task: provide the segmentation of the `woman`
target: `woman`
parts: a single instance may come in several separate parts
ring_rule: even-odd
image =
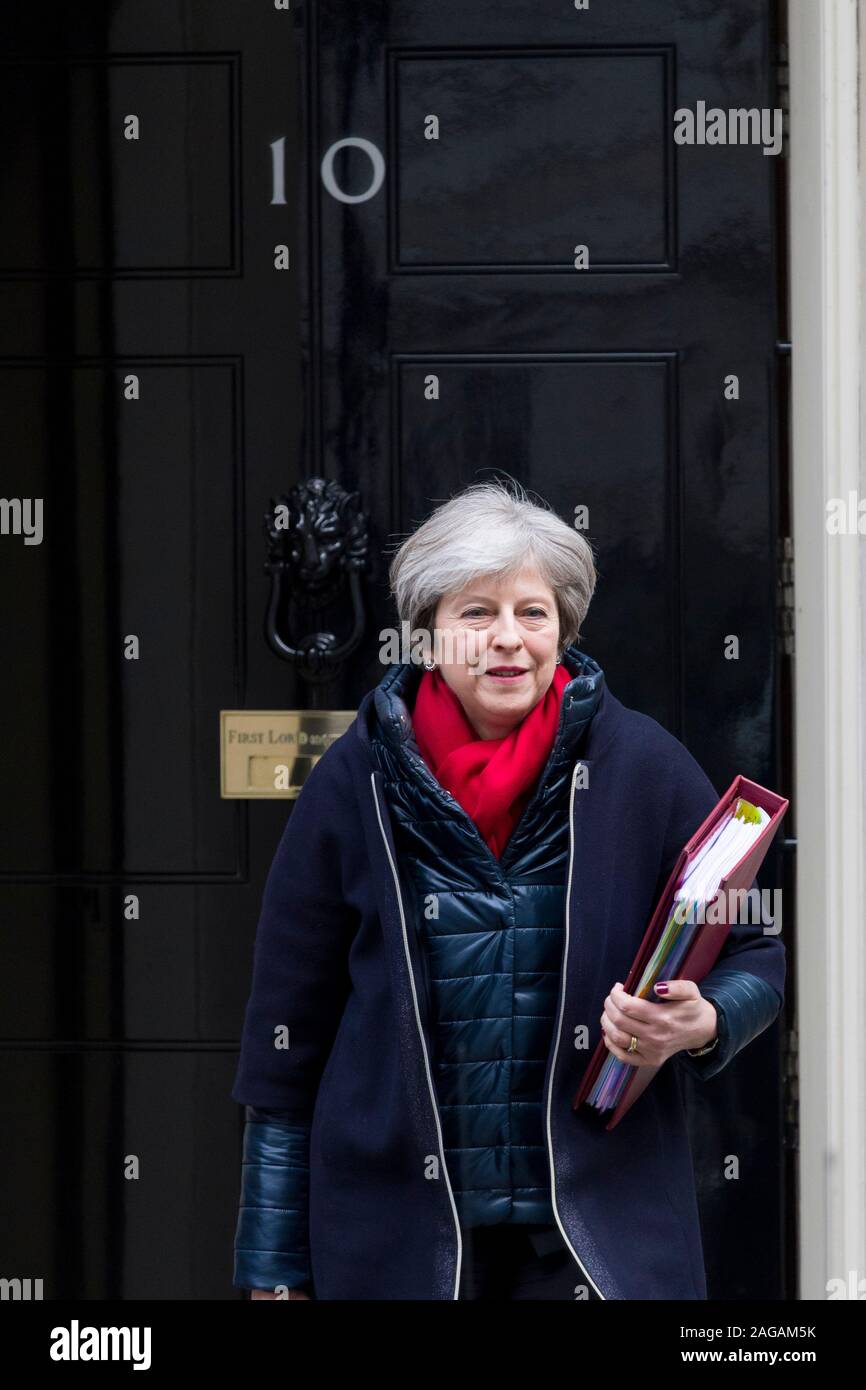
[[[706,1287],[694,1179],[676,1065],[705,1078],[716,1074],[776,1017],[782,1003],[786,953],[778,939],[750,925],[733,925],[717,964],[699,985],[673,980],[654,1002],[628,996],[621,986],[678,852],[719,798],[687,749],[655,721],[616,700],[595,660],[575,646],[596,583],[592,552],[581,535],[514,487],[478,483],[440,507],[400,546],[390,578],[401,621],[435,635],[426,662],[393,664],[307,778],[276,853],[265,890],[234,1099],[248,1107],[233,1283],[257,1296],[338,1299],[706,1299]],[[570,1104],[600,1035],[611,1053],[634,1066],[663,1066],[639,1100],[611,1132],[594,1110]]]

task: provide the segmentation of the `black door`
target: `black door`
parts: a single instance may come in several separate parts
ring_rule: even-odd
[[[21,1196],[4,1265],[46,1271],[46,1296],[229,1297],[241,1116],[229,1101],[261,885],[290,805],[219,798],[219,710],[353,706],[381,675],[379,631],[393,620],[386,593],[387,548],[437,500],[474,478],[507,471],[585,528],[599,555],[600,580],[584,639],[619,698],[655,717],[685,742],[721,791],[738,771],[777,788],[775,352],[778,330],[776,160],[752,145],[676,145],[676,109],[776,107],[769,0],[630,0],[578,10],[560,0],[295,1],[290,10],[212,0],[139,6],[128,0],[76,13],[5,16],[0,237],[3,496],[45,499],[42,544],[0,536],[4,602],[4,747],[3,978],[15,980],[2,1053],[16,1136],[5,1170]],[[712,1298],[784,1297],[779,1033],[774,1027],[716,1081],[688,1088]],[[273,495],[314,474],[358,491],[372,521],[365,638],[333,681],[308,684],[266,644],[263,516]]]
[[[599,553],[600,580],[584,633],[618,698],[655,717],[686,743],[721,792],[739,771],[777,788],[776,535],[776,344],[781,335],[775,193],[779,159],[752,145],[679,145],[673,139],[675,111],[776,107],[773,13],[763,0],[653,0],[573,7],[558,0],[347,5],[327,0],[309,10],[309,273],[305,281],[312,359],[310,464],[358,489],[389,532],[401,533],[451,491],[491,469],[506,470],[586,528]],[[688,1088],[711,1298],[783,1297],[783,1179],[778,1024],[717,1080]],[[361,687],[378,678],[373,641]],[[780,880],[778,857],[759,880],[768,889]]]

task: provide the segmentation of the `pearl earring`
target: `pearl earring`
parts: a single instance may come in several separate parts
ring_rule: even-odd
[[[424,669],[429,672],[435,671],[436,665],[435,660],[429,659],[425,659],[423,663]]]

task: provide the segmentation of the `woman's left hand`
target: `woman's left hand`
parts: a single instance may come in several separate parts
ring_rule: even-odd
[[[656,997],[663,1005],[625,993],[621,982],[617,982],[605,1000],[601,1021],[603,1037],[608,1050],[619,1059],[635,1066],[659,1066],[673,1054],[684,1049],[697,1049],[712,1041],[717,1034],[717,1015],[713,1004],[702,996],[697,985],[688,979],[657,982]],[[628,1048],[633,1035],[638,1038],[637,1051],[629,1053]],[[663,983],[667,985],[665,992],[659,992],[657,986]]]

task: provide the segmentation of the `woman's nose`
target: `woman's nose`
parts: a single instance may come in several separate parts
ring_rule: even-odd
[[[513,615],[500,615],[495,623],[492,641],[494,645],[510,649],[519,646],[522,640],[519,630]]]

